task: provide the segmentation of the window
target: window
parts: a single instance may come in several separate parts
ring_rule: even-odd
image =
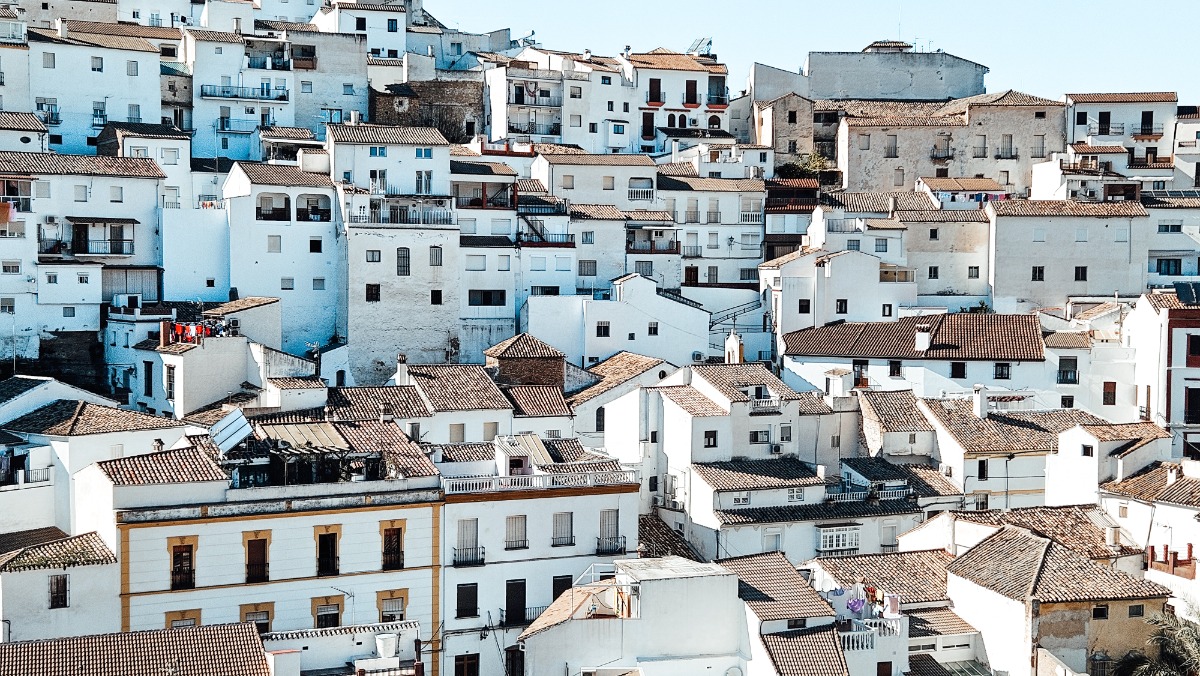
[[[369,157],[386,157],[386,146],[371,146],[369,149]]]
[[[465,269],[469,271],[481,271],[486,270],[486,256],[482,255],[467,255],[465,258]]]
[[[139,66],[137,61],[127,61],[127,76],[139,76]],[[164,51],[163,56],[166,56],[165,51],[166,47],[164,45]]]
[[[789,110],[787,114],[787,119],[789,124],[797,124],[797,111],[793,110]]]
[[[323,248],[323,243],[322,238],[318,237],[311,237],[309,244],[309,249],[310,253],[321,253]]]
[[[430,305],[443,305],[443,297],[442,290],[438,289],[430,289]]]
[[[410,253],[410,249],[406,247],[401,247],[396,249],[396,272],[397,276],[411,276]]]
[[[92,56],[91,59],[91,70],[94,72],[103,72],[103,57]]]
[[[898,360],[892,360],[888,362],[889,372],[889,377],[897,378],[902,377],[902,362]]]
[[[708,430],[704,432],[704,448],[713,448],[717,447],[718,433],[716,430]]]
[[[601,76],[600,81],[601,85],[611,85],[612,81],[611,76]]]
[[[893,185],[899,187],[904,186],[905,178],[904,169],[899,167],[894,170],[893,175]]]
[[[1109,616],[1109,607],[1105,604],[1102,604],[1093,606],[1091,615],[1093,620],[1107,620]]]
[[[143,396],[148,397],[154,397],[154,392],[153,369],[154,364],[150,361],[143,361]]]
[[[929,228],[929,240],[939,240],[939,228]]]
[[[1133,618],[1137,618],[1144,617],[1145,611],[1144,604],[1132,604],[1128,606],[1128,617]]]
[[[777,528],[772,528],[764,532],[762,539],[762,552],[769,552],[780,551],[782,548],[782,531]]]
[[[322,291],[326,289],[325,282],[325,278],[312,278],[312,289],[318,291]]]
[[[76,316],[76,311],[75,307],[71,306],[65,306],[62,310],[62,316],[65,318],[72,318]]]
[[[506,305],[506,290],[469,290],[468,295],[468,302],[469,306],[489,306],[500,307]]]
[[[380,302],[380,284],[365,284],[365,302]]]
[[[858,146],[860,150],[870,150],[870,140],[871,138],[869,134],[858,134]]]
[[[398,19],[387,19],[387,32],[398,32]]]
[[[15,314],[15,298],[11,297],[0,298],[0,314]]]
[[[978,279],[980,270],[979,271],[979,266],[968,266],[968,279]]]
[[[44,52],[43,55],[43,68],[50,69],[55,69],[55,53],[51,52]]]
[[[1060,398],[1060,408],[1074,408],[1074,395],[1065,395]]]
[[[374,263],[381,262],[381,250],[366,250],[365,255],[366,262],[370,263]]]
[[[170,574],[170,586],[171,590],[193,589],[195,585],[194,552],[194,545],[189,543],[171,545]]]
[[[21,270],[21,261],[17,260],[7,260],[0,262],[0,271],[4,274],[20,274]]]
[[[655,336],[659,335],[659,322],[648,322],[647,335],[651,336]]]
[[[301,81],[301,93],[312,93],[313,89],[313,83],[310,81]]]
[[[560,187],[563,189],[574,189],[574,175],[563,175],[561,178]]]
[[[1081,445],[1081,456],[1086,457],[1094,457],[1094,447],[1091,445]]]
[[[747,492],[739,494],[735,494],[733,497],[733,505],[737,506],[741,506],[750,505],[751,501],[751,495]]]
[[[1102,404],[1108,406],[1116,405],[1116,381],[1105,381],[1103,384]]]
[[[362,31],[366,31],[367,27],[366,17],[355,17],[355,30]]]
[[[994,364],[994,378],[998,380],[1006,380],[1011,379],[1011,363],[998,363],[1000,362]]]
[[[888,241],[883,238],[876,238],[874,243],[875,245],[875,252],[880,252],[880,253],[888,251]]]
[[[57,273],[46,273],[46,284],[58,284],[58,277]]]
[[[479,676],[480,672],[479,667],[479,654],[466,654],[455,656],[454,672],[453,676]]]
[[[634,263],[635,273],[644,277],[649,278],[653,276],[653,261],[635,261]],[[715,281],[715,273],[711,271],[716,269],[714,268],[710,268],[710,277],[711,281]]]
[[[552,546],[573,546],[575,543],[573,532],[573,512],[559,512],[553,514],[552,521]]]
[[[428,147],[423,148],[415,148],[415,159],[432,159],[432,148]]]
[[[790,424],[784,424],[780,426],[779,439],[780,442],[790,442],[792,433]]]
[[[608,101],[607,104],[607,111],[612,112],[614,111],[614,102],[612,101]]]
[[[893,304],[883,304],[881,308],[881,313],[883,317],[891,317],[893,314]]]
[[[594,260],[580,260],[578,263],[578,276],[593,277],[597,275],[597,262]]]
[[[175,380],[176,376],[175,371],[176,367],[173,365],[165,365],[164,368],[165,381],[164,386],[166,398],[170,400],[174,400],[175,388]]]
[[[270,611],[266,610],[255,611],[253,610],[247,610],[242,617],[242,621],[254,623],[259,634],[269,633],[270,629]]]
[[[86,185],[74,185],[74,202],[86,202],[88,198],[88,190]]]
[[[293,290],[295,287],[295,283],[294,278],[289,277],[281,278],[280,286],[281,290]]]
[[[588,125],[588,129],[589,133],[598,133],[598,124],[596,123],[589,123]]]
[[[1033,266],[1031,269],[1031,281],[1040,282],[1045,281],[1045,270],[1044,266]]]
[[[766,443],[770,443],[770,434],[769,430],[751,430],[749,433],[749,443],[755,444]]]
[[[1076,227],[1075,242],[1088,242],[1088,227]]]
[[[986,481],[989,477],[989,468],[988,459],[984,458],[977,461],[977,479],[981,481]]]
[[[927,275],[928,279],[939,279],[939,266],[929,266],[928,268]]]
[[[798,299],[798,314],[807,314],[811,313],[811,299]]]
[[[835,304],[835,314],[848,314],[848,299],[836,299]]]
[[[832,435],[830,439],[830,448],[840,448],[840,439],[841,439],[840,435]]]
[[[1159,221],[1157,228],[1157,232],[1161,234],[1168,233],[1180,233],[1182,230],[1182,221]]]
[[[429,247],[429,265],[432,267],[439,267],[443,265],[443,247],[434,245]]]
[[[854,251],[859,251],[861,247],[860,244],[860,240],[856,239],[847,239],[847,250]]]
[[[328,628],[340,626],[340,618],[341,612],[340,605],[336,604],[319,604],[315,606],[315,624],[316,628]]]
[[[805,502],[804,487],[793,487],[788,489],[787,498],[788,502]]]
[[[834,551],[857,550],[859,545],[859,528],[855,526],[837,526],[839,527],[820,528],[820,545],[818,549],[822,551]]]
[[[1088,270],[1087,266],[1075,266],[1074,273],[1074,280],[1078,282],[1081,281],[1087,281],[1088,277]]]
[[[625,124],[613,124],[613,133],[617,135],[621,135],[625,134]]]
[[[267,235],[267,253],[281,253],[281,235]]]
[[[77,273],[77,283],[82,284],[89,284],[89,273]]]
[[[49,575],[49,609],[65,608],[69,607],[69,576],[66,574]]]
[[[966,362],[951,362],[950,367],[950,377],[953,379],[961,379],[966,378]]]
[[[177,165],[178,163],[180,151],[176,148],[168,148],[162,150],[163,165]]]
[[[605,410],[602,406],[596,409],[595,418],[595,431],[599,432],[603,432],[605,428]]]
[[[598,321],[596,324],[596,337],[610,337],[610,322],[606,321]]]

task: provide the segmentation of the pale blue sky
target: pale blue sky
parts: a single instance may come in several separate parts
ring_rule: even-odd
[[[989,92],[1012,88],[1056,100],[1065,92],[1178,90],[1181,104],[1200,104],[1200,49],[1190,37],[1200,22],[1200,3],[1196,0],[1090,0],[1008,0],[1001,2],[926,0],[789,0],[607,0],[585,3],[578,0],[425,0],[425,7],[443,23],[473,32],[511,27],[515,39],[536,30],[536,39],[549,48],[613,55],[629,43],[636,52],[663,46],[683,52],[697,37],[713,37],[713,51],[730,66],[730,91],[735,95],[743,88],[750,63],[756,61],[796,71],[809,51],[857,51],[875,39],[900,38],[929,50],[942,50],[990,67],[985,81]]]

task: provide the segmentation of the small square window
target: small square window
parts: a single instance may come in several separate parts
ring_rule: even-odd
[[[58,277],[57,273],[47,273],[46,278],[46,284],[58,284]]]
[[[351,96],[355,94],[354,85],[350,83],[343,83],[343,94],[346,95],[351,95]]]
[[[968,279],[978,279],[980,271],[979,266],[968,266]]]
[[[430,291],[431,305],[442,305],[443,301],[442,294],[442,290],[438,289],[433,289]]]
[[[82,284],[89,284],[90,276],[86,273],[79,273],[77,276],[77,283]]]
[[[325,278],[312,278],[312,289],[318,291],[325,290]]]
[[[293,290],[295,287],[295,282],[294,278],[289,277],[281,278],[280,286],[281,290]]]
[[[1145,612],[1145,608],[1143,604],[1131,604],[1128,608],[1128,616],[1132,618],[1137,618],[1144,617]]]
[[[798,314],[811,314],[811,299],[798,299]]]
[[[884,317],[891,317],[893,314],[893,304],[883,304],[881,310],[881,315]]]
[[[1109,616],[1109,605],[1097,605],[1092,607],[1092,620],[1107,620]]]
[[[64,318],[72,318],[76,316],[75,307],[67,306],[63,307],[62,314]]]
[[[366,302],[380,302],[380,284],[367,284],[365,287],[365,298]]]
[[[313,83],[310,81],[301,81],[301,93],[312,93],[313,89]]]
[[[1045,270],[1044,266],[1033,266],[1031,270],[1031,281],[1040,282],[1045,281]]]
[[[1074,395],[1065,395],[1060,397],[1060,408],[1074,408]]]
[[[897,378],[902,377],[902,362],[898,360],[892,360],[888,362],[889,368],[889,377]]]
[[[323,239],[319,237],[315,237],[310,239],[309,248],[310,253],[321,253],[323,246]]]
[[[935,279],[939,279],[940,270],[939,266],[929,266],[928,268],[927,275],[928,279],[934,280]]]
[[[929,240],[939,240],[939,228],[929,228]]]
[[[609,76],[601,76],[600,80],[602,85],[611,85],[613,79]]]
[[[848,299],[836,299],[835,304],[835,314],[848,314]]]
[[[966,362],[951,362],[950,367],[950,377],[953,379],[961,379],[966,378]]]
[[[1075,266],[1074,277],[1075,281],[1088,281],[1088,270],[1087,266]]]
[[[1086,457],[1094,457],[1094,447],[1091,445],[1081,445],[1081,456]]]
[[[658,322],[649,322],[648,326],[647,335],[651,336],[655,336],[659,335],[659,326]]]
[[[1000,362],[994,364],[994,378],[998,380],[1007,380],[1011,379],[1011,363],[998,363]]]

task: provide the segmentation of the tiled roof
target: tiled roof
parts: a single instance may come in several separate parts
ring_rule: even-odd
[[[1167,292],[1155,291],[1146,293],[1144,297],[1156,311],[1160,310],[1185,309],[1194,309],[1194,307],[1186,305],[1179,300],[1177,293],[1171,291]]]
[[[876,213],[885,214],[890,212],[893,197],[895,200],[896,211],[914,211],[931,210],[937,206],[928,194],[912,192],[863,192],[823,191],[820,196],[820,204],[827,207],[842,208],[848,213]]]
[[[680,385],[676,386],[666,386],[653,388],[682,409],[690,415],[696,417],[714,417],[727,415],[728,411],[690,385]]]
[[[802,415],[822,415],[834,413],[832,407],[827,404],[824,399],[818,392],[810,392],[798,393],[798,413]]]
[[[291,140],[315,140],[315,135],[311,129],[301,127],[279,126],[260,127],[260,137],[264,139]]]
[[[9,572],[44,569],[63,569],[74,566],[111,564],[116,562],[116,558],[101,538],[94,531],[81,535],[43,542],[0,554],[0,572]],[[0,656],[0,664],[9,665]],[[8,644],[0,644],[0,651],[3,646]]]
[[[673,222],[675,218],[671,212],[656,210],[636,209],[622,211],[623,218],[629,221],[648,222]]]
[[[235,33],[205,30],[201,30],[187,27],[186,32],[198,41],[205,42],[217,42],[235,44],[239,44],[244,42],[241,34]]]
[[[848,676],[849,672],[839,635],[834,624],[778,633],[762,634],[761,639],[779,676]]]
[[[50,378],[42,377],[19,375],[15,375],[0,382],[0,402],[7,402],[33,389],[52,381]]]
[[[608,166],[641,166],[654,167],[655,163],[648,155],[640,154],[583,154],[579,153],[561,154],[542,154],[548,163],[555,165],[585,165]]]
[[[412,440],[393,422],[384,422],[376,420],[364,421],[339,421],[330,423],[353,450],[361,452],[377,452],[381,453],[390,478],[435,476],[439,473],[431,460],[426,456],[420,446]]]
[[[703,561],[702,557],[698,556],[682,534],[673,529],[655,514],[640,514],[638,524],[638,553],[640,557],[654,558],[672,555],[696,561]]]
[[[1075,314],[1072,318],[1081,321],[1089,321],[1104,316],[1121,308],[1120,304],[1112,302],[1105,302],[1082,311]]]
[[[1058,216],[1103,218],[1118,217],[1136,217],[1148,215],[1140,202],[1127,201],[1085,202],[1070,200],[1003,200],[989,203],[990,208],[994,210],[997,216],[1018,217],[1053,217]]]
[[[492,410],[513,408],[510,403],[487,374],[482,365],[465,364],[455,365],[422,365],[408,365],[411,382],[419,387],[435,411]]]
[[[276,377],[268,378],[267,382],[271,385],[280,390],[289,389],[325,389],[326,385],[320,377],[314,375],[305,377]]]
[[[1146,208],[1165,209],[1183,208],[1192,209],[1200,208],[1200,194],[1190,193],[1172,195],[1170,191],[1142,191],[1141,196],[1141,202]]]
[[[22,433],[55,436],[72,436],[176,428],[185,425],[181,421],[149,415],[144,413],[74,400],[57,400],[3,425],[6,430]]]
[[[739,364],[716,364],[696,365],[692,367],[693,373],[709,383],[730,400],[736,402],[750,401],[750,397],[740,389],[744,387],[763,386],[774,396],[786,401],[800,399],[799,395],[760,363],[741,363]]]
[[[750,608],[760,621],[768,621],[817,617],[832,617],[836,615],[829,603],[819,596],[782,553],[777,551],[714,561],[739,577],[738,595]]]
[[[660,176],[689,177],[698,177],[697,171],[694,165],[689,162],[677,162],[673,163],[662,164],[658,166],[657,171]]]
[[[254,308],[279,302],[280,299],[276,297],[264,297],[250,296],[227,302],[206,310],[202,313],[206,317],[223,317],[238,312]]]
[[[1062,107],[1066,104],[1059,101],[1039,97],[1026,93],[1010,89],[1002,92],[986,93],[952,100],[941,109],[943,113],[965,110],[967,106],[999,106],[1022,107],[1030,106],[1035,107]]]
[[[908,474],[904,472],[900,465],[895,464],[880,456],[864,456],[862,457],[844,458],[840,461],[844,467],[848,467],[864,477],[868,482],[882,482],[907,480]]]
[[[799,521],[825,521],[920,513],[920,508],[908,500],[896,499],[892,500],[831,502],[773,507],[755,507],[732,510],[713,510],[721,525],[742,525],[760,523],[785,523]]]
[[[902,115],[868,116],[849,116],[844,119],[848,127],[962,127],[967,125],[966,119],[960,115],[948,115],[928,116],[914,114],[910,116]]]
[[[252,184],[292,187],[334,188],[333,183],[327,174],[304,171],[296,166],[246,162],[236,163],[245,173]]]
[[[1086,155],[1113,154],[1127,154],[1128,150],[1124,146],[1118,145],[1104,146],[1092,145],[1082,142],[1070,144],[1070,147],[1075,154]]]
[[[572,220],[625,220],[624,212],[612,205],[599,205],[579,204],[571,203],[567,209]]]
[[[1079,349],[1086,350],[1091,348],[1091,338],[1089,333],[1085,331],[1055,331],[1045,334],[1043,340],[1046,347],[1053,349]]]
[[[452,174],[517,177],[517,172],[506,164],[493,162],[464,161],[451,160],[450,165],[450,171]]]
[[[256,19],[254,23],[256,30],[299,32],[320,32],[319,28],[313,24],[309,23],[284,21],[280,20],[266,20]]]
[[[106,124],[106,128],[113,130],[118,137],[163,139],[186,140],[191,138],[189,134],[179,129],[172,124],[158,123],[137,123],[110,121]]]
[[[104,48],[128,51],[153,52],[158,53],[159,49],[144,38],[128,36],[91,33],[74,33],[68,32],[68,37],[61,37],[55,29],[31,28],[27,28],[27,39],[32,42]]]
[[[1170,589],[1095,562],[1045,537],[1041,537],[1021,528],[1006,526],[961,555],[947,566],[947,571],[1006,597],[1023,602],[1033,598],[1045,603],[1055,603],[1133,599],[1165,598],[1171,595]]]
[[[798,460],[789,458],[761,460],[736,460],[706,463],[692,463],[692,469],[715,491],[735,491],[826,485],[826,479],[818,476],[811,466]]]
[[[1097,504],[1068,506],[1015,508],[1010,510],[956,511],[953,516],[959,520],[994,526],[1013,525],[1028,529],[1092,559],[1108,560],[1116,556],[1136,555],[1140,553],[1140,549],[1126,545],[1111,547],[1106,544],[1106,535],[1102,526],[1115,525]]]
[[[926,637],[944,635],[956,635],[978,633],[977,629],[964,620],[956,613],[948,608],[927,608],[908,610],[903,613],[909,617],[909,637]]]
[[[561,388],[557,386],[537,385],[520,385],[508,387],[505,391],[514,408],[513,414],[517,416],[538,417],[565,417],[573,415],[571,408],[563,397]]]
[[[1101,441],[1114,441],[1148,439],[1161,439],[1170,438],[1171,434],[1155,423],[1143,422],[1105,424],[1097,425],[1086,424],[1082,425],[1083,429]]]
[[[145,350],[158,352],[164,354],[182,354],[199,347],[198,343],[170,343],[164,346],[160,344],[159,340],[154,338],[148,338],[134,344],[132,347],[136,350]]]
[[[1186,476],[1178,463],[1155,462],[1142,470],[1119,482],[1108,482],[1100,487],[1104,491],[1147,502],[1158,501],[1200,509],[1200,479]],[[1173,472],[1176,478],[1172,481],[1170,477]]]
[[[443,462],[485,462],[494,461],[496,450],[492,442],[470,442],[468,443],[458,443],[426,445],[430,450],[441,450]]]
[[[983,210],[923,210],[921,211],[899,211],[895,214],[895,218],[902,223],[986,223],[991,221]]]
[[[764,262],[758,265],[758,269],[779,269],[784,265],[798,259],[822,250],[805,247],[801,248],[773,259]]]
[[[530,637],[571,620],[575,615],[585,604],[589,604],[603,595],[606,585],[602,583],[597,585],[574,586],[564,591],[519,635],[518,640],[523,641]]]
[[[228,481],[229,477],[208,453],[195,447],[149,453],[98,462],[97,466],[116,486],[137,486],[214,481]]]
[[[1142,92],[1138,93],[1083,93],[1067,94],[1066,97],[1076,103],[1140,103],[1163,102],[1178,102],[1178,95],[1174,92]]]
[[[1060,409],[1040,411],[1020,411],[990,412],[985,419],[975,416],[971,399],[924,399],[923,403],[964,449],[967,455],[1020,454],[1024,453],[1037,454],[1057,451],[1058,433],[1080,424],[1107,424],[1104,420],[1078,409]]]
[[[522,333],[500,342],[484,350],[486,356],[501,358],[564,358],[565,354],[529,333]]]
[[[594,375],[600,376],[601,380],[571,395],[567,399],[572,406],[578,406],[633,379],[658,366],[666,364],[663,360],[626,351],[622,351],[586,369]]]
[[[26,530],[7,532],[0,532],[0,559],[4,559],[4,555],[29,547],[67,538],[68,534],[60,529],[52,526]]]
[[[929,498],[947,496],[963,496],[963,490],[954,485],[937,467],[926,465],[904,464],[900,467],[908,476],[909,487],[918,498]]]
[[[657,186],[659,190],[674,191],[742,192],[765,192],[765,182],[761,179],[741,179],[697,177],[664,174],[660,172],[657,179]]]
[[[530,194],[544,194],[548,192],[545,186],[540,179],[524,178],[517,178],[517,188],[519,193]]]
[[[953,555],[941,549],[823,558],[818,561],[820,567],[841,584],[848,585],[859,581],[877,587],[888,593],[898,593],[904,604],[934,603],[948,599],[946,580],[946,568],[954,559]]]
[[[42,133],[47,131],[45,124],[34,113],[24,112],[0,111],[0,129],[14,131],[26,131],[34,133]]]
[[[778,178],[764,180],[768,189],[776,188],[799,189],[808,189],[815,190],[820,188],[818,179],[814,178],[794,178],[792,179]]]
[[[65,22],[69,35],[76,33],[91,33],[95,34],[146,38],[153,39],[180,40],[182,35],[180,28],[146,26],[134,23],[123,23],[98,22],[75,20],[69,20]]]
[[[337,420],[374,420],[380,417],[380,405],[387,406],[392,414],[397,418],[404,419],[427,417],[432,414],[415,386],[377,386],[375,387],[336,387],[328,389],[327,407],[335,415]]]
[[[328,138],[335,143],[366,144],[439,146],[450,145],[440,131],[431,127],[409,127],[363,124],[330,124],[328,128]]]
[[[931,190],[936,191],[996,191],[1001,192],[1006,189],[993,179],[985,178],[945,177],[923,177],[919,179]]]
[[[667,70],[707,72],[717,74],[727,73],[727,68],[723,65],[710,60],[661,48],[645,53],[631,53],[627,60],[636,68]]]
[[[61,175],[106,176],[161,179],[166,177],[153,159],[147,158],[119,157],[114,156],[70,155],[51,153],[34,153],[10,151],[0,151],[0,174],[36,175],[40,174]]]
[[[895,322],[848,323],[820,326],[791,332],[784,336],[787,355],[949,360],[1044,361],[1044,347],[1040,325],[1037,316],[970,313],[957,313],[932,316],[901,317]],[[915,348],[915,336],[919,326],[930,326],[930,348],[919,353]]]
[[[859,396],[863,415],[879,422],[883,432],[923,432],[934,431],[932,425],[918,407],[916,398],[911,390],[861,390]]]
[[[537,143],[533,143],[529,145],[535,154],[546,155],[577,154],[583,155],[589,153],[580,146],[573,144]]]
[[[464,145],[458,144],[451,144],[450,149],[450,157],[480,157],[482,154]]]
[[[33,641],[0,643],[0,662],[9,676],[65,676],[69,674],[107,674],[131,676],[269,676],[273,673],[254,623],[239,623],[82,636]]]

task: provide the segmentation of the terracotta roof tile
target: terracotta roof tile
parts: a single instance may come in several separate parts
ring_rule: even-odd
[[[919,211],[935,209],[937,206],[928,194],[912,192],[863,192],[823,191],[820,196],[820,204],[826,207],[843,208],[848,214],[869,213],[888,214],[891,210],[892,199],[895,199],[895,208],[899,211]]]
[[[60,529],[52,526],[33,529],[0,533],[0,560],[5,555],[25,548],[67,538],[68,534]]]
[[[29,545],[0,555],[0,572],[9,572],[46,569],[63,569],[74,566],[116,564],[116,558],[101,538],[94,531],[81,535]],[[0,656],[0,664],[9,665]]]
[[[1054,349],[1079,349],[1086,350],[1091,348],[1091,338],[1089,333],[1084,331],[1054,331],[1044,335],[1043,340],[1046,347]]]
[[[408,365],[411,382],[419,388],[435,411],[490,410],[511,409],[512,405],[487,374],[482,365],[463,364],[457,365],[423,365]]]
[[[1120,304],[1112,302],[1105,302],[1082,311],[1075,314],[1072,319],[1083,321],[1090,321],[1100,317],[1104,316],[1121,308]]]
[[[292,187],[334,188],[333,183],[327,174],[304,171],[296,166],[246,162],[238,162],[237,166],[241,168],[252,184]]]
[[[71,155],[51,153],[33,153],[10,151],[0,151],[0,174],[36,175],[40,174],[61,175],[106,176],[159,179],[166,177],[153,159],[146,158],[121,157],[98,155]]]
[[[952,512],[955,519],[975,523],[996,526],[1012,525],[1027,529],[1040,536],[1048,538],[1088,558],[1100,560],[1109,560],[1117,556],[1138,555],[1142,550],[1123,544],[1117,547],[1107,546],[1104,526],[1116,525],[1097,504],[1067,506],[1018,508],[1009,510],[961,511]]]
[[[1045,357],[1040,324],[1037,316],[969,313],[957,313],[932,316],[903,317],[894,322],[847,323],[814,327],[785,334],[786,354],[790,356],[825,356],[941,360],[974,360],[1043,361]],[[915,348],[915,336],[919,326],[930,326],[930,348],[919,353]]]
[[[431,444],[423,445],[430,450],[440,450],[442,454],[442,462],[494,462],[496,450],[494,445],[490,442],[468,442],[466,443]]]
[[[517,183],[517,188],[519,193],[530,194],[544,194],[548,192],[541,180],[529,178],[518,178]]]
[[[765,553],[714,561],[739,577],[738,595],[750,608],[760,621],[768,621],[817,617],[834,617],[836,613],[826,600],[820,597],[781,552]]]
[[[905,472],[900,465],[891,462],[885,458],[878,456],[865,456],[861,457],[844,458],[840,461],[844,467],[848,467],[870,482],[883,482],[907,480],[909,475]]]
[[[1103,491],[1147,502],[1156,501],[1196,508],[1200,508],[1200,479],[1185,476],[1179,463],[1155,462],[1142,470],[1119,482],[1109,482],[1100,486]],[[1172,474],[1177,478],[1170,480]]]
[[[765,192],[765,182],[761,179],[743,179],[698,177],[679,175],[670,175],[660,172],[657,179],[657,186],[659,190],[672,191],[740,192]]]
[[[872,418],[880,424],[883,432],[929,432],[935,429],[918,407],[916,398],[911,390],[861,390],[859,395],[863,416]]]
[[[716,364],[696,365],[692,367],[693,373],[709,383],[730,400],[736,402],[750,401],[751,397],[741,390],[745,387],[764,386],[772,396],[787,401],[800,399],[799,394],[793,390],[761,364],[741,363],[739,364]]]
[[[272,672],[255,624],[241,623],[82,636],[35,641],[0,643],[0,662],[9,676],[64,676],[68,673],[117,674],[124,676],[161,676],[167,672],[177,676],[269,676]]]
[[[1075,154],[1084,155],[1114,154],[1128,154],[1128,149],[1120,145],[1103,146],[1097,145],[1090,145],[1086,143],[1080,142],[1069,145],[1071,149]]]
[[[826,625],[817,627],[777,633],[763,634],[761,639],[779,676],[848,676],[849,671],[843,650],[840,637],[834,625]]]
[[[895,217],[902,223],[987,223],[991,221],[983,210],[923,210],[921,211],[897,211]]]
[[[463,161],[451,160],[450,165],[450,171],[452,174],[475,175],[517,177],[517,172],[506,164],[493,162]]]
[[[684,536],[673,529],[655,514],[640,514],[638,525],[638,553],[640,557],[656,558],[671,555],[702,562],[703,558],[696,554]]]
[[[563,397],[561,388],[556,386],[534,385],[509,386],[505,391],[514,408],[513,416],[536,417],[568,417],[574,414]]]
[[[997,216],[1010,217],[1047,217],[1064,216],[1076,218],[1084,217],[1099,218],[1130,217],[1146,216],[1147,212],[1140,202],[1127,201],[1113,202],[1082,202],[1071,200],[1003,200],[989,203],[989,208],[993,210]]]
[[[677,162],[673,163],[662,164],[658,166],[657,170],[660,176],[689,177],[698,177],[697,171],[694,165],[689,162]]]
[[[945,635],[957,635],[978,633],[977,629],[964,620],[956,613],[948,608],[928,608],[908,610],[903,613],[909,617],[909,637],[925,637]]]
[[[31,390],[53,381],[53,379],[42,377],[18,375],[14,375],[0,382],[0,402],[7,402]]]
[[[690,415],[696,417],[714,417],[728,415],[728,411],[710,399],[690,385],[656,387],[652,388],[681,408]]]
[[[306,377],[278,377],[268,378],[267,382],[278,389],[325,389],[326,386],[323,380],[317,376],[308,376]]]
[[[640,154],[591,154],[570,153],[566,154],[543,154],[546,161],[554,165],[584,165],[607,166],[639,166],[656,167],[655,163],[648,155]]]
[[[276,297],[261,297],[251,296],[227,302],[212,308],[204,310],[203,315],[206,317],[222,317],[245,310],[279,302],[280,299]]]
[[[707,72],[717,74],[726,73],[728,69],[723,65],[707,59],[660,48],[647,53],[634,53],[629,55],[628,60],[636,68],[662,70],[690,71]]]
[[[265,139],[282,140],[315,140],[315,135],[311,129],[300,127],[278,126],[262,127],[259,132],[261,138]]]
[[[734,510],[714,510],[714,514],[722,525],[743,525],[759,523],[786,523],[800,521],[825,521],[920,513],[921,509],[908,500],[894,499],[896,500],[832,502],[774,507],[761,507],[741,508]]]
[[[309,23],[284,21],[280,20],[266,20],[256,19],[254,23],[256,30],[299,32],[320,32],[319,28],[313,24]]]
[[[451,157],[481,157],[482,154],[466,146],[459,144],[452,144],[450,148],[450,153]]]
[[[214,460],[210,454],[197,448],[186,448],[129,456],[122,458],[98,462],[97,467],[117,486],[137,486],[216,481],[228,482],[229,477]]]
[[[932,191],[989,191],[1004,192],[1005,188],[993,179],[985,178],[950,177],[921,177],[920,181]]]
[[[485,356],[501,358],[564,358],[565,354],[529,333],[522,333],[500,342],[484,350]]]
[[[192,36],[195,40],[205,42],[218,42],[234,44],[239,44],[244,42],[241,34],[235,33],[187,28],[186,33]]]
[[[48,130],[42,120],[32,113],[24,112],[0,111],[0,130],[21,131],[26,131],[34,133],[43,133]]]
[[[659,366],[668,364],[660,359],[637,354],[631,352],[623,351],[586,369],[594,375],[600,376],[601,380],[571,395],[567,399],[572,406],[577,406],[617,387]]]
[[[803,189],[816,190],[820,188],[819,180],[815,178],[796,178],[792,179],[780,178],[766,179],[765,182],[767,189],[777,188],[782,189]]]
[[[947,567],[955,558],[943,549],[927,550],[826,558],[819,559],[816,563],[833,578],[843,585],[853,584],[861,579],[863,583],[882,589],[886,593],[898,593],[903,604],[933,603],[947,600],[946,573]]]
[[[367,124],[334,124],[328,126],[328,139],[335,143],[363,144],[441,146],[450,144],[437,129],[430,127],[408,127]]]
[[[963,490],[954,485],[937,467],[926,465],[904,464],[900,466],[908,476],[909,487],[918,498],[925,498],[959,496],[963,495]]]
[[[1045,537],[1038,536],[1023,528],[1005,526],[947,565],[948,572],[1009,598],[1024,602],[1034,598],[1047,603],[1164,598],[1171,595],[1171,591],[1162,586],[1095,562]]]
[[[1067,98],[1076,103],[1141,103],[1164,102],[1178,102],[1178,95],[1174,92],[1142,92],[1138,93],[1084,93],[1066,94]]]
[[[1200,192],[1189,191],[1185,194],[1170,194],[1177,191],[1144,191],[1141,195],[1141,204],[1147,208],[1162,209],[1182,208],[1191,209],[1200,209]]]
[[[146,26],[141,24],[120,22],[116,23],[75,20],[66,20],[68,35],[76,33],[85,33],[167,40],[180,40],[183,34],[179,28]]]
[[[571,203],[568,209],[570,216],[572,220],[625,220],[624,213],[612,205],[597,205],[579,204]]]
[[[80,33],[68,32],[68,37],[60,37],[56,29],[45,29],[29,27],[27,31],[28,42],[32,42],[105,48],[124,51],[159,52],[158,48],[147,40],[141,37],[114,34]]]
[[[56,436],[75,436],[121,432],[178,428],[184,425],[182,421],[150,415],[144,413],[74,400],[57,400],[3,425],[6,430],[20,433]]]
[[[386,466],[388,478],[406,478],[437,476],[439,472],[417,443],[411,440],[398,426],[395,422],[384,422],[377,420],[339,421],[330,423],[354,451],[380,453]]]
[[[1081,424],[1107,424],[1105,421],[1079,409],[1059,409],[1040,411],[1020,411],[990,412],[986,418],[980,418],[973,412],[973,402],[968,399],[924,399],[922,403],[963,448],[968,456],[1004,454],[1042,454],[1056,451],[1060,432]]]
[[[707,463],[692,463],[692,469],[715,491],[738,491],[826,485],[827,480],[819,476],[811,466],[798,460],[786,458],[761,460],[736,460]]]

